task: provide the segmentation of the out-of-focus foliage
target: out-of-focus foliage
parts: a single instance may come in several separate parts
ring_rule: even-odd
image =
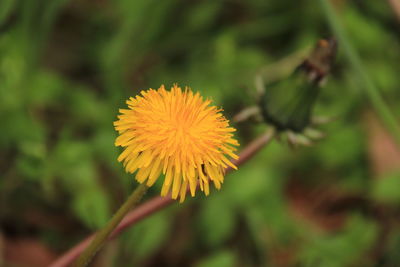
[[[254,104],[254,78],[260,69],[268,67],[274,77],[274,63],[286,58],[289,70],[299,64],[292,56],[312,47],[318,39],[331,34],[316,0],[302,0],[295,4],[288,0],[273,1],[137,0],[110,1],[44,0],[30,1],[0,0],[0,229],[5,237],[33,237],[50,247],[54,253],[61,253],[105,223],[135,185],[133,176],[125,173],[116,160],[119,150],[114,145],[115,134],[112,123],[126,99],[144,89],[177,83],[189,86],[223,106],[227,117],[231,118],[244,107]],[[240,169],[228,176],[220,192],[214,192],[207,198],[200,196],[150,217],[123,234],[117,241],[116,251],[108,254],[115,266],[296,266],[394,266],[400,259],[400,238],[398,226],[398,209],[400,202],[400,173],[398,169],[387,173],[375,171],[368,129],[369,121],[364,115],[370,108],[357,79],[341,53],[339,44],[338,60],[331,76],[321,92],[315,111],[318,115],[337,117],[335,121],[323,127],[328,136],[313,147],[292,150],[283,144],[273,143]],[[364,65],[396,115],[400,116],[399,93],[400,53],[399,24],[387,1],[366,0],[362,1],[333,1],[355,47],[361,55]],[[234,125],[243,147],[267,127],[253,122]],[[147,197],[158,195],[158,189],[152,189]]]

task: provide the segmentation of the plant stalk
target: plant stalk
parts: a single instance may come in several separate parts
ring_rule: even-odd
[[[125,230],[154,213],[165,208],[170,205],[177,202],[170,197],[164,197],[158,196],[142,204],[130,212],[116,228],[109,237],[110,239],[118,236]],[[272,141],[276,134],[275,130],[271,127],[263,134],[247,145],[240,153],[238,159],[232,161],[236,166],[240,166],[244,164],[254,156],[264,147]],[[88,237],[65,253],[48,267],[68,267],[87,247],[92,237]],[[231,167],[226,168],[226,174],[232,171]]]
[[[94,239],[92,240],[90,244],[79,257],[75,264],[76,267],[80,267],[87,266],[92,259],[101,248],[107,240],[109,236],[118,225],[128,212],[139,203],[143,196],[146,192],[148,188],[145,184],[140,184],[132,193],[128,198],[122,205],[103,229],[102,229],[96,234]]]
[[[328,21],[344,52],[349,62],[352,66],[364,86],[365,91],[373,107],[381,119],[396,141],[396,142],[400,147],[400,127],[395,117],[387,105],[384,101],[382,96],[364,67],[359,55],[350,42],[346,32],[339,19],[330,1],[328,0],[320,0],[319,2]]]

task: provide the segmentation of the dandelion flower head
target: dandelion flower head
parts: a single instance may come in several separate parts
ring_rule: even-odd
[[[164,178],[161,195],[165,196],[172,191],[172,198],[177,199],[180,195],[180,202],[184,200],[188,187],[193,197],[198,186],[207,196],[209,192],[209,183],[213,183],[218,190],[223,182],[225,169],[229,166],[236,170],[236,166],[226,157],[238,158],[234,152],[239,144],[233,137],[234,128],[229,127],[229,121],[219,112],[223,110],[211,105],[211,100],[204,100],[199,93],[194,93],[187,87],[183,90],[175,84],[168,92],[163,85],[158,90],[150,89],[133,98],[127,100],[128,109],[119,109],[120,114],[114,125],[119,134],[115,142],[115,146],[122,146],[125,150],[118,156],[118,161],[122,161],[127,172],[132,173],[136,172],[136,178],[139,183],[144,183],[148,186],[152,186],[163,173]]]

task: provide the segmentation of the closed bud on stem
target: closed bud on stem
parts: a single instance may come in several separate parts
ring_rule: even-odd
[[[279,131],[290,131],[297,134],[302,133],[304,129],[311,125],[311,121],[312,109],[315,104],[320,90],[325,78],[330,71],[334,60],[337,48],[337,42],[333,39],[324,39],[319,41],[307,59],[302,62],[289,77],[265,86],[265,91],[259,104],[264,119],[267,123],[271,124]]]

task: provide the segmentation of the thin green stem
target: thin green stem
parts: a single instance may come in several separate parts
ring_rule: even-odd
[[[77,261],[75,265],[77,267],[82,267],[87,265],[92,259],[98,251],[104,244],[107,240],[112,231],[117,227],[120,222],[129,211],[139,203],[143,196],[146,192],[148,188],[145,184],[140,184],[132,193],[123,205],[119,209],[105,227],[98,232],[93,240],[90,244],[80,256]]]
[[[176,202],[171,197],[162,197],[158,196],[139,206],[130,212],[111,234],[110,238],[114,238],[119,235],[125,230],[154,213]],[[258,152],[272,141],[276,134],[274,128],[270,127],[265,133],[250,143],[241,151],[237,160],[233,160],[232,163],[239,167],[244,164],[256,155]],[[67,267],[78,257],[87,246],[88,240],[90,236],[65,253],[49,266],[52,267]],[[227,174],[233,170],[230,166],[226,170]]]
[[[350,42],[346,32],[339,20],[338,16],[329,0],[319,0],[320,4],[334,33],[340,44],[349,62],[355,71],[363,85],[366,93],[373,107],[387,128],[392,134],[399,146],[400,144],[400,127],[395,117],[384,101],[378,89],[366,71],[359,55]]]

